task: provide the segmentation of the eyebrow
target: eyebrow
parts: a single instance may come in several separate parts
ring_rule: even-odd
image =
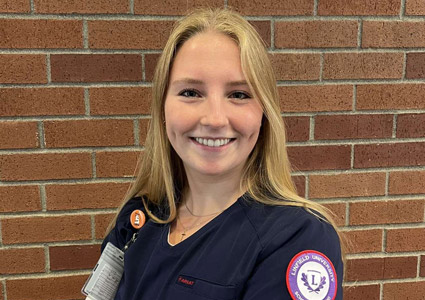
[[[201,85],[205,84],[205,82],[201,80],[190,78],[184,78],[173,81],[171,84],[173,85],[178,84],[194,84]],[[239,86],[244,85],[248,86],[248,84],[246,80],[241,80],[239,81],[231,81],[226,83],[227,86]]]

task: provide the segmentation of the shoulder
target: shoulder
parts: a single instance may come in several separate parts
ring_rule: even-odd
[[[272,245],[284,245],[291,248],[295,251],[313,250],[333,254],[330,256],[338,256],[340,253],[340,244],[338,235],[334,227],[329,223],[323,219],[319,218],[319,214],[315,214],[304,209],[306,208],[286,205],[267,205],[248,200],[243,202],[245,213],[258,237],[263,248],[267,253],[267,249],[273,252]]]
[[[134,210],[138,210],[145,211],[142,199],[141,197],[134,197],[129,200],[122,208],[118,214],[115,226],[109,233],[104,240],[102,246],[102,250],[106,246],[107,242],[110,242],[120,249],[124,247],[125,243],[129,240],[136,231],[131,224],[130,219],[131,214]]]

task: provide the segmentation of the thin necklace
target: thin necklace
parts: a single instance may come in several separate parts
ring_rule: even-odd
[[[210,219],[208,218],[200,222],[196,223],[188,228],[185,227],[181,221],[178,214],[177,215],[177,221],[181,223],[180,224],[183,229],[183,233],[181,233],[181,242],[185,237],[187,232],[200,225],[208,221]],[[218,214],[217,212],[216,214]]]
[[[224,211],[224,210],[217,212],[215,212],[210,214],[204,215],[197,215],[192,212],[187,205],[187,201],[185,201],[184,204],[186,208],[191,215],[195,217],[205,217],[215,215],[220,213]]]

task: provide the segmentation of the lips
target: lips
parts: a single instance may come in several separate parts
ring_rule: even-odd
[[[228,144],[234,140],[236,139],[232,138],[218,138],[216,139],[206,138],[194,137],[196,138],[191,138],[193,139],[198,143],[206,146],[213,147],[220,147]]]

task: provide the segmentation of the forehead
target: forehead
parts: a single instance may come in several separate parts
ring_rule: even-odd
[[[235,41],[223,33],[212,31],[199,33],[187,40],[180,48],[177,53],[172,65],[170,77],[171,81],[177,77],[213,77],[234,80],[244,80],[243,72],[241,67],[240,54],[239,48]]]

